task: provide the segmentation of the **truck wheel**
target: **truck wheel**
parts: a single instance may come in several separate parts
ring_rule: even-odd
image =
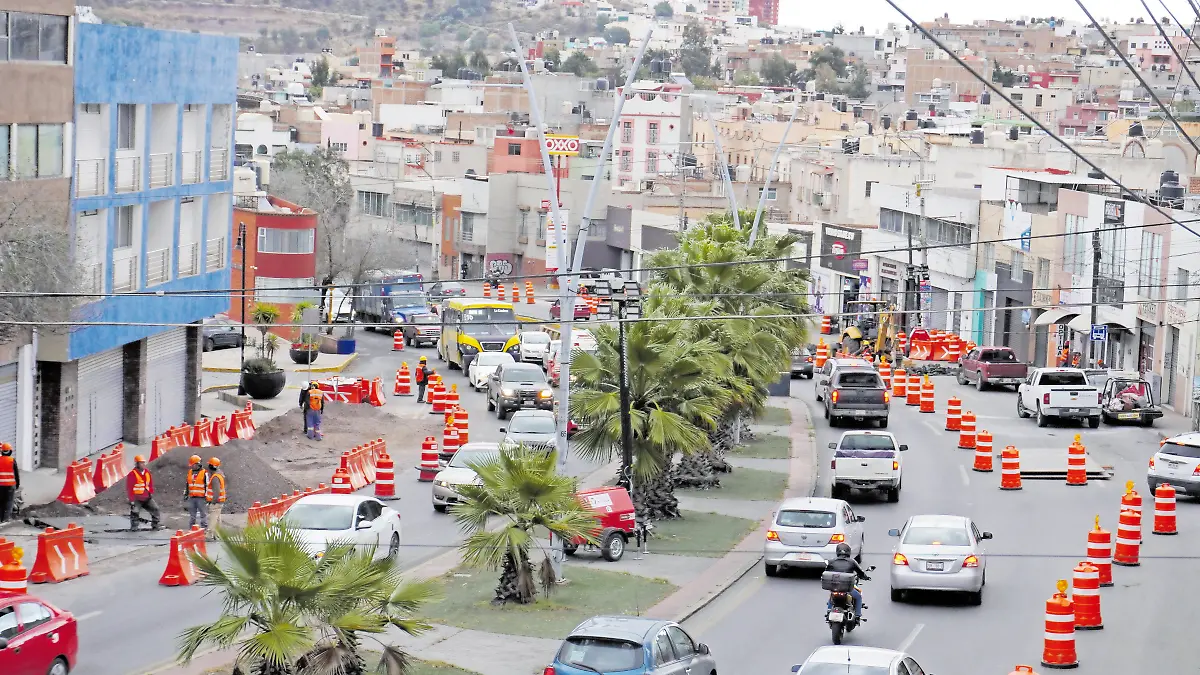
[[[1095,429],[1099,427],[1101,420],[1100,416],[1093,416],[1088,418],[1088,422],[1089,428]]]
[[[900,487],[894,488],[888,488],[886,492],[887,501],[890,503],[896,503],[899,501],[900,493]]]
[[[1038,427],[1046,427],[1048,423],[1048,417],[1041,412],[1040,405],[1037,409],[1036,416],[1036,422]]]
[[[884,429],[888,428],[889,421],[890,420],[886,417],[879,420],[879,425],[878,423],[879,428]]]
[[[602,544],[601,554],[606,561],[613,562],[620,560],[623,555],[625,548],[625,540],[623,535],[618,532],[612,532],[605,539]]]
[[[573,556],[577,553],[578,549],[577,545],[571,544],[563,544],[563,550],[564,554],[569,556]]]
[[[1030,416],[1026,410],[1023,404],[1022,398],[1020,394],[1018,394],[1017,399],[1017,413],[1019,418],[1024,419]]]
[[[487,410],[489,411],[493,411],[495,410],[495,406],[490,396],[488,396],[487,399]]]
[[[984,376],[982,372],[977,372],[977,378],[975,384],[977,391],[983,392],[987,388],[987,384]]]
[[[831,428],[840,426],[840,419],[835,416],[829,416],[829,425]]]
[[[959,385],[966,385],[967,381],[965,377],[964,371],[960,368],[956,374],[956,380]]]
[[[1147,418],[1142,421],[1143,426],[1148,427],[1153,427],[1155,421],[1154,418]]]

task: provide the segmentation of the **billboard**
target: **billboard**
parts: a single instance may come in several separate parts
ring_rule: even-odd
[[[546,135],[544,138],[549,155],[554,156],[576,156],[580,154],[581,146],[581,142],[578,136]]]
[[[854,260],[859,259],[862,249],[862,231],[850,228],[821,224],[820,265],[825,268],[848,275],[859,276],[859,270],[854,269]]]
[[[789,229],[788,234],[797,238],[797,243],[793,246],[789,255],[791,259],[787,261],[786,269],[811,269],[811,262],[813,238],[813,233],[791,229]]]

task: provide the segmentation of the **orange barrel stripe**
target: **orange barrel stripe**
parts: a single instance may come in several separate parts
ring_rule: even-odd
[[[962,410],[962,404],[961,400],[955,397],[951,397],[947,402],[947,415],[945,427],[946,431],[959,431],[960,429]]]
[[[975,454],[974,459],[973,470],[979,472],[993,472],[993,437],[991,433],[985,430],[981,430],[977,436]]]
[[[1002,451],[1001,460],[1001,481],[1000,488],[1003,490],[1019,490],[1023,488],[1020,472],[1020,463],[1019,452],[1015,446],[1009,445]]]
[[[1111,532],[1101,528],[1099,524],[1099,516],[1097,516],[1095,526],[1088,534],[1087,545],[1087,561],[1097,568],[1099,575],[1099,586],[1104,587],[1113,587],[1112,566],[1112,537]]]
[[[960,424],[961,425],[958,448],[962,449],[974,449],[976,445],[976,418],[974,413],[970,411],[966,411],[962,416]]]
[[[1113,564],[1124,566],[1140,566],[1141,515],[1131,510],[1121,510],[1119,517],[1113,560]]]
[[[1177,535],[1176,502],[1176,491],[1170,484],[1159,484],[1155,491],[1155,507],[1152,533],[1162,535]]]
[[[1103,628],[1101,609],[1100,586],[1100,577],[1099,568],[1086,561],[1082,561],[1074,568],[1072,580],[1072,601],[1075,613],[1075,629],[1080,630],[1097,630]]]

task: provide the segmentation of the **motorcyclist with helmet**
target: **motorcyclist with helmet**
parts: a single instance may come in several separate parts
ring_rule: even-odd
[[[852,551],[849,545],[845,543],[839,543],[836,548],[836,558],[827,563],[826,570],[843,573],[852,573],[862,580],[870,580],[870,578],[861,566],[852,558]],[[863,601],[861,592],[857,587],[857,583],[850,591],[855,607],[855,615],[860,618],[862,614]]]

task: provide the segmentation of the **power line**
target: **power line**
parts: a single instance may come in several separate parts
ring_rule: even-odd
[[[1142,5],[1172,52],[1179,61],[1182,68],[1187,74],[1197,88],[1198,95],[1200,92],[1200,84],[1193,73],[1187,66],[1184,58],[1173,44],[1171,37],[1167,35],[1165,29],[1149,8],[1145,0],[1140,0]],[[1188,49],[1192,46],[1189,44]]]

